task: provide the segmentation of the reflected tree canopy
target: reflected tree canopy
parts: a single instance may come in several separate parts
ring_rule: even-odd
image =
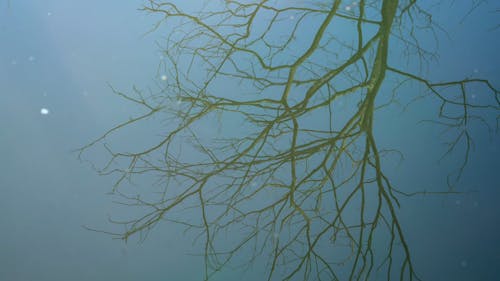
[[[398,217],[401,197],[413,195],[393,185],[382,163],[386,157],[399,157],[400,151],[379,148],[376,132],[377,114],[399,99],[408,100],[426,98],[427,102],[440,104],[429,120],[452,133],[447,154],[458,153],[462,159],[457,170],[449,175],[449,187],[437,192],[450,192],[466,166],[474,142],[470,127],[479,122],[495,133],[500,106],[499,92],[487,79],[463,78],[452,81],[432,81],[418,69],[434,58],[434,52],[421,44],[421,36],[444,34],[432,20],[432,15],[415,1],[382,0],[353,2],[341,1],[234,1],[206,1],[194,11],[191,4],[157,1],[149,1],[143,10],[161,18],[152,32],[166,36],[159,42],[164,58],[158,71],[163,75],[157,91],[135,91],[129,94],[114,90],[118,95],[143,109],[144,113],[116,126],[80,150],[81,154],[92,148],[104,145],[110,160],[98,169],[100,173],[119,175],[113,192],[121,198],[121,203],[138,207],[142,214],[125,221],[112,221],[123,226],[125,231],[111,234],[126,240],[133,235],[145,235],[159,223],[178,223],[199,235],[206,263],[205,277],[209,279],[228,266],[245,265],[264,261],[268,280],[376,280],[419,280],[404,229]],[[150,146],[121,150],[107,139],[123,130],[154,118],[162,122],[161,138]],[[130,194],[120,189],[124,182],[138,178],[159,179],[145,190],[158,192],[153,196]],[[470,99],[470,88],[484,96],[480,101]],[[409,84],[421,89],[421,93],[407,91]]]

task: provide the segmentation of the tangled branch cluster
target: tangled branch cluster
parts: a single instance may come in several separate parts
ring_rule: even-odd
[[[169,1],[165,2],[150,0],[143,10],[162,17],[156,29],[168,26],[168,33],[162,46],[168,80],[161,84],[161,93],[146,95],[139,90],[132,96],[113,90],[125,99],[145,109],[144,114],[118,125],[82,149],[81,153],[105,141],[110,135],[157,115],[168,121],[168,129],[157,144],[133,152],[119,151],[105,143],[111,159],[99,172],[120,175],[113,191],[124,199],[123,203],[139,206],[147,212],[129,221],[117,222],[125,227],[125,232],[113,234],[125,240],[136,234],[145,234],[162,221],[177,222],[198,233],[203,242],[206,264],[205,279],[237,260],[246,265],[265,259],[269,280],[371,280],[376,275],[388,279],[410,280],[418,279],[403,228],[398,218],[399,196],[405,195],[393,186],[383,167],[384,150],[379,149],[374,132],[374,114],[384,106],[377,98],[394,90],[391,101],[399,94],[398,87],[385,79],[389,75],[424,85],[427,94],[440,102],[438,118],[434,121],[458,132],[449,147],[449,154],[465,145],[465,159],[458,173],[465,167],[472,144],[470,122],[490,122],[478,110],[497,113],[500,108],[499,92],[488,80],[476,79],[442,82],[435,82],[391,64],[390,54],[398,47],[417,59],[431,58],[432,53],[419,46],[416,21],[430,29],[434,28],[430,14],[416,5],[416,1],[379,0],[350,3],[343,1],[208,1],[200,12],[187,10]],[[124,194],[119,188],[124,180],[143,175],[160,177],[161,194],[152,199]],[[476,103],[469,98],[468,87],[479,87],[489,98],[487,103]],[[203,136],[203,126],[219,127],[219,135]],[[197,216],[185,216],[188,211]]]

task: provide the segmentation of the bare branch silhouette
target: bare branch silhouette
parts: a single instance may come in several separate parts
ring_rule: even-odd
[[[424,95],[440,103],[436,118],[427,120],[446,127],[453,135],[447,153],[465,152],[457,172],[450,177],[450,186],[459,178],[467,164],[473,145],[470,123],[481,122],[494,131],[485,115],[500,110],[499,92],[488,80],[472,78],[441,82],[428,80],[425,76],[402,68],[390,58],[393,51],[403,52],[409,60],[416,59],[424,63],[435,58],[434,52],[421,46],[417,32],[421,29],[435,30],[440,28],[431,21],[432,16],[414,1],[381,0],[347,3],[340,1],[208,1],[200,12],[186,11],[172,2],[151,0],[142,10],[163,17],[155,30],[167,25],[169,32],[161,45],[165,62],[159,67],[168,77],[159,92],[145,97],[139,89],[130,95],[114,90],[119,96],[145,109],[145,113],[118,125],[79,150],[81,154],[102,142],[110,156],[109,162],[98,170],[103,174],[119,174],[113,192],[123,200],[119,203],[140,207],[145,213],[128,221],[112,221],[125,227],[125,232],[112,234],[126,240],[136,234],[145,235],[160,222],[179,223],[198,233],[204,247],[206,279],[237,260],[248,267],[259,259],[267,259],[267,280],[373,280],[375,273],[389,280],[419,280],[403,227],[398,216],[399,196],[410,196],[428,191],[402,192],[393,185],[384,168],[383,160],[386,155],[399,152],[380,149],[374,133],[375,113],[387,107],[378,97],[394,89],[389,103],[396,102],[397,95],[413,95],[399,91],[400,84],[385,78],[389,76],[400,79],[401,83],[420,83],[427,89]],[[164,135],[154,145],[131,152],[118,150],[104,142],[110,135],[155,116],[166,120]],[[159,179],[160,194],[154,198],[127,195],[119,189],[123,181],[142,176]],[[490,99],[469,100],[469,87],[477,88]],[[203,126],[212,126],[219,134],[203,135]],[[354,36],[341,33],[347,24],[356,32]],[[196,220],[185,213],[198,214]],[[341,108],[340,103],[352,105]]]

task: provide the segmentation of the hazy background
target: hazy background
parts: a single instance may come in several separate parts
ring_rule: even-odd
[[[144,35],[158,19],[140,11],[141,1],[21,1],[0,1],[0,280],[202,280],[203,259],[187,254],[195,252],[189,239],[176,226],[162,225],[143,243],[132,241],[126,244],[109,236],[85,230],[82,225],[107,228],[107,215],[121,215],[128,211],[116,207],[106,195],[113,183],[113,178],[97,176],[88,163],[81,163],[71,151],[87,143],[115,124],[129,117],[135,109],[112,93],[107,84],[126,92],[134,85],[145,87],[158,83],[160,77],[157,71],[160,53],[155,41],[160,39],[160,34]],[[500,266],[500,139],[498,135],[491,138],[481,130],[477,130],[474,151],[458,190],[475,192],[460,195],[416,197],[405,201],[400,212],[413,253],[417,271],[424,280],[496,280]],[[493,5],[482,5],[460,23],[469,5],[459,3],[455,6],[443,5],[437,10],[435,16],[449,32],[452,40],[444,38],[440,41],[440,62],[429,65],[429,70],[435,80],[480,76],[490,79],[499,88],[500,66],[500,29],[492,30],[498,23],[498,14],[492,13]],[[380,143],[405,150],[407,161],[394,172],[394,181],[409,190],[429,189],[443,184],[453,158],[437,164],[441,148],[438,128],[428,125],[418,125],[417,121],[429,116],[429,108],[423,103],[417,103],[404,113],[389,111],[378,120]],[[248,280],[260,280],[259,275],[248,273]],[[229,272],[214,280],[231,280]],[[46,115],[39,114],[42,107],[51,111]],[[136,141],[141,136],[129,136]],[[99,155],[91,160],[99,161]]]

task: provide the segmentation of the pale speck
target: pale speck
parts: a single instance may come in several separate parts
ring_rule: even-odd
[[[83,96],[88,96],[88,92],[87,91],[83,91],[82,95],[83,93]]]
[[[480,204],[476,201],[474,201],[473,204],[474,207],[478,207],[479,205]]]
[[[479,73],[479,71],[476,67],[475,69],[473,69],[474,74],[475,73]]]
[[[290,20],[294,20],[295,18],[293,15],[289,17]]]
[[[473,93],[471,96],[472,99],[475,99],[476,97],[475,93],[474,95]]]
[[[462,260],[460,263],[460,266],[464,268],[468,266],[468,262],[466,260]]]
[[[41,114],[43,115],[47,115],[51,112],[46,108],[42,108],[40,111]]]
[[[179,98],[176,103],[178,105],[180,105],[182,102]]]
[[[47,16],[51,16],[53,14],[51,12],[47,12]]]
[[[345,7],[346,12],[347,11],[351,11],[351,5],[350,7],[349,5]]]
[[[11,63],[13,65],[17,65],[17,61],[16,60],[12,60]]]
[[[356,6],[358,3],[355,1],[351,3],[352,6]]]
[[[34,56],[30,56],[29,55],[28,60],[32,62],[35,61],[35,57]]]
[[[165,75],[163,75],[160,77],[162,81],[166,81],[167,80],[167,76]]]
[[[456,200],[455,203],[457,205],[461,205],[461,201],[460,200]]]
[[[45,92],[43,92],[43,96],[46,97],[47,95],[47,93]]]

